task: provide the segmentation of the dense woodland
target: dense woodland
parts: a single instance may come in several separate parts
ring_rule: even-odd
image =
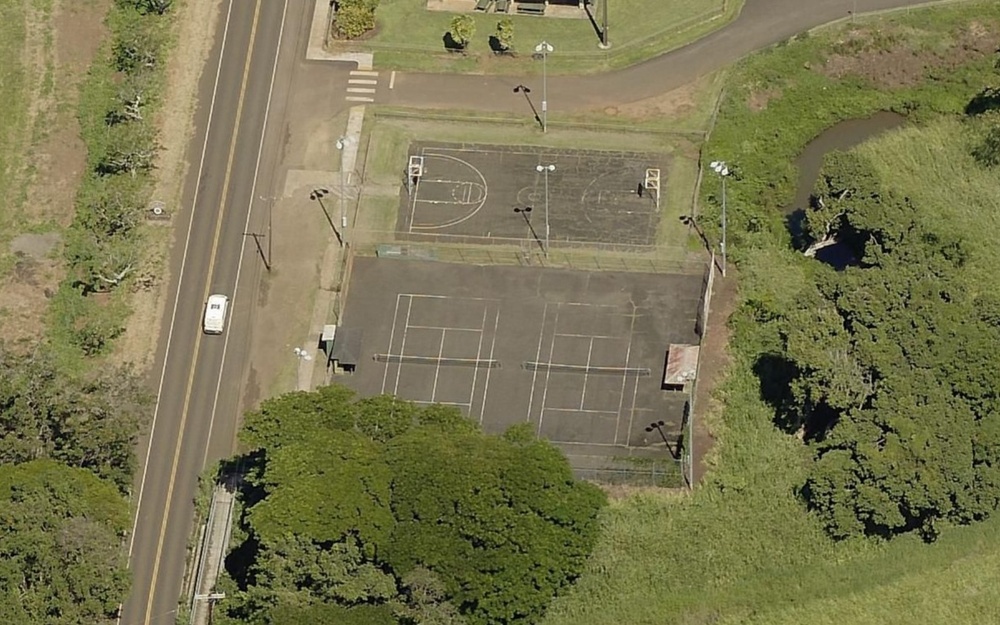
[[[604,494],[593,485],[575,480],[564,456],[550,444],[535,439],[527,429],[515,428],[502,437],[485,435],[455,409],[439,406],[422,407],[385,396],[357,400],[347,388],[332,385],[311,393],[297,392],[266,401],[260,410],[247,415],[242,439],[253,451],[246,461],[251,471],[242,499],[245,505],[240,522],[241,540],[228,563],[236,589],[224,605],[230,623],[469,623],[537,622],[553,597],[563,592],[581,571],[598,535],[597,515],[604,503]]]
[[[139,430],[151,404],[141,382],[129,369],[111,368],[95,375],[73,376],[61,372],[51,359],[39,353],[19,354],[0,348],[0,614],[11,623],[30,625],[77,625],[81,623],[100,623],[114,615],[129,586],[122,541],[130,527],[130,508],[126,498],[135,466],[134,452]]]

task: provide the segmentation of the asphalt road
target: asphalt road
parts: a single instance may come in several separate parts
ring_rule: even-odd
[[[196,136],[189,155],[190,173],[184,199],[175,216],[176,237],[172,257],[172,294],[157,359],[162,372],[158,387],[158,402],[150,434],[139,449],[144,463],[137,490],[137,514],[129,548],[134,587],[121,613],[121,625],[173,623],[176,617],[194,511],[193,502],[198,476],[208,461],[232,455],[240,401],[240,382],[245,372],[254,296],[263,266],[249,232],[268,234],[267,199],[274,194],[268,184],[281,144],[280,121],[287,98],[292,66],[303,57],[311,10],[305,3],[268,0],[234,0],[223,3],[219,33],[200,86]],[[227,332],[220,336],[204,336],[200,329],[204,303],[210,293],[228,293],[232,302]]]
[[[328,119],[347,107],[343,94],[351,65],[304,61],[313,5],[311,0],[224,0],[219,29],[200,87],[195,139],[189,153],[190,173],[182,204],[175,212],[176,239],[172,253],[172,294],[158,351],[158,402],[150,434],[139,447],[143,470],[136,486],[137,514],[129,548],[134,587],[118,621],[123,625],[161,625],[175,621],[191,533],[197,478],[207,462],[231,455],[241,406],[241,388],[246,378],[254,303],[263,268],[249,232],[268,234],[268,198],[273,197],[290,136],[304,131],[287,118],[294,105],[321,109]],[[745,10],[733,24],[687,47],[627,69],[597,77],[549,77],[549,99],[564,111],[634,101],[673,89],[757,49],[847,14],[853,0],[747,0]],[[539,78],[409,74],[398,74],[393,90],[379,89],[378,103],[434,108],[472,108],[480,110],[520,110],[524,103],[510,94],[514,85]],[[204,303],[210,293],[229,293],[232,308],[226,334],[206,337],[200,330]],[[863,11],[919,4],[913,0],[856,0]]]

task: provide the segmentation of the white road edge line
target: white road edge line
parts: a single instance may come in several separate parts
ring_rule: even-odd
[[[130,566],[146,478],[162,391],[163,389],[182,285],[191,236],[206,154],[221,73],[231,16],[232,0],[230,0],[227,11],[226,20],[210,105],[194,194],[192,201],[190,219],[186,237],[175,298],[164,356],[163,365],[157,391],[156,402],[150,428],[149,436],[137,501],[136,510],[129,542],[127,562]],[[117,623],[120,622],[120,611]]]
[[[248,233],[256,194],[257,183],[264,142],[272,99],[277,67],[286,19],[288,0],[284,0],[282,15],[272,68],[268,93],[260,136],[248,209],[243,231]],[[223,350],[209,422],[209,427],[202,464],[202,468],[207,461],[209,448],[214,427],[214,423],[228,347],[229,340],[232,333],[227,330],[223,346]],[[243,236],[241,244],[240,253],[231,301],[231,305],[235,307],[247,242],[247,237]],[[274,236],[269,231],[268,236]],[[268,258],[269,263],[273,260]]]

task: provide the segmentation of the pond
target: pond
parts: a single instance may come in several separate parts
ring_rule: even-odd
[[[788,227],[793,237],[798,238],[802,233],[801,225],[806,211],[810,206],[812,193],[826,154],[834,150],[845,151],[857,146],[883,133],[903,126],[907,121],[904,116],[892,112],[882,111],[868,118],[847,120],[838,123],[823,132],[807,144],[795,161],[799,173],[794,200],[785,210]],[[817,251],[815,258],[841,270],[855,262],[849,251],[839,244],[834,244]]]

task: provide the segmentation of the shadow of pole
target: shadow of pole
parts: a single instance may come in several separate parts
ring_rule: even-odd
[[[545,253],[545,246],[535,230],[529,218],[529,214],[532,210],[532,207],[527,207],[523,208],[514,208],[514,212],[521,215],[526,223],[532,235],[542,252]]]
[[[330,192],[326,189],[315,189],[310,194],[310,198],[319,204],[326,219],[337,239],[340,246],[343,247],[344,241],[323,201],[323,198]]]
[[[520,84],[513,89],[514,93],[523,93],[525,98],[531,109],[535,120],[544,131],[544,124],[535,106],[531,100],[529,95],[532,90],[523,84]]]
[[[258,253],[260,256],[267,272],[271,272],[271,265],[270,260],[265,252],[260,240],[261,236],[267,236],[258,233],[250,232],[244,232],[244,236],[248,236],[252,237],[255,243]]]
[[[694,217],[686,215],[681,215],[680,220],[682,223],[695,231],[698,235],[706,251],[710,253],[712,252],[712,245],[708,239],[704,231],[702,230]]]

